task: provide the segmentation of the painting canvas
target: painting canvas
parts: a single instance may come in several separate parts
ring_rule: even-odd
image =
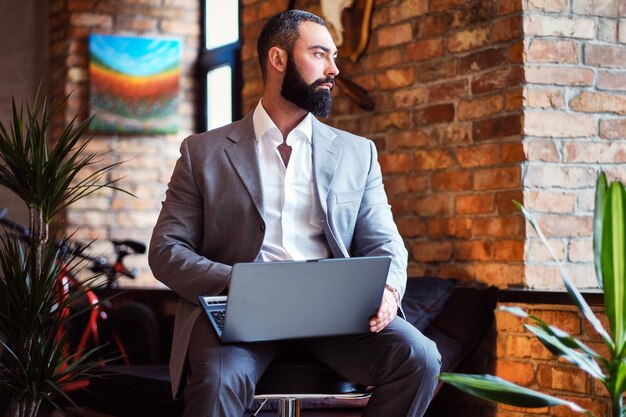
[[[181,45],[180,39],[139,37],[91,34],[89,41],[90,69],[90,109],[95,118],[90,127],[93,132],[128,134],[162,134],[177,133],[180,124],[178,116]]]

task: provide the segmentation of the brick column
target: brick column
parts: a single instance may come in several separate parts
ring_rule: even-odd
[[[605,170],[611,179],[626,180],[626,76],[624,70],[626,66],[626,3],[615,0],[596,2],[588,0],[565,1],[526,1],[525,6],[526,100],[524,139],[527,161],[524,179],[524,204],[534,212],[560,258],[579,287],[597,287],[592,259],[592,224],[595,182],[598,170]],[[526,285],[542,287],[561,287],[561,281],[558,272],[538,240],[530,232],[526,245]]]
[[[88,38],[89,33],[180,37],[183,45],[180,92],[182,98],[179,113],[182,129],[178,134],[166,136],[144,136],[96,135],[86,151],[106,153],[102,163],[125,161],[122,165],[114,170],[108,179],[121,178],[118,186],[132,193],[137,197],[110,190],[102,190],[70,207],[66,214],[66,229],[68,233],[74,232],[74,238],[86,240],[99,239],[94,246],[94,253],[111,254],[111,248],[106,239],[135,239],[147,244],[158,214],[166,185],[178,155],[178,148],[182,138],[193,132],[196,89],[194,67],[200,40],[200,2],[193,0],[113,0],[103,1],[81,0],[53,0],[51,7],[51,78],[52,92],[57,98],[72,93],[69,101],[55,122],[56,128],[78,114],[81,121],[87,116],[89,107]],[[147,268],[147,257],[134,257],[129,262],[141,269],[141,276],[135,281],[122,280],[123,285],[144,286],[158,285]]]

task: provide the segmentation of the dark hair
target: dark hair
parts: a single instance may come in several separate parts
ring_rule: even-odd
[[[299,37],[299,26],[304,21],[310,21],[326,27],[326,22],[318,16],[309,12],[300,10],[289,10],[272,17],[266,22],[261,31],[257,43],[257,52],[263,78],[265,81],[267,57],[268,52],[272,47],[277,46],[287,51],[289,55],[292,53],[295,43]]]

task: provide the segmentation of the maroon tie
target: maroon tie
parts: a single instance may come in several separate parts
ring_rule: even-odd
[[[289,161],[292,150],[291,146],[287,145],[286,140],[285,138],[281,144],[277,146],[277,148],[285,166],[286,168],[288,165]]]

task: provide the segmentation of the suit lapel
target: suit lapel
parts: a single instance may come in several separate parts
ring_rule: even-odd
[[[350,257],[344,245],[331,229],[331,221],[332,213],[329,213],[327,201],[329,192],[333,182],[342,152],[342,148],[335,143],[336,135],[333,130],[313,117],[313,131],[312,135],[313,151],[313,161],[314,179],[318,194],[321,207],[325,216],[323,223],[323,229],[329,246],[334,257],[340,258]]]
[[[234,143],[224,150],[262,217],[264,215],[262,196],[262,187],[260,178],[258,157],[252,119],[252,112],[250,112],[234,126],[227,136]],[[338,164],[341,154],[341,148],[334,146],[336,134],[328,127],[315,118],[313,118],[312,140],[314,177],[319,199],[323,212],[327,214],[327,198]]]
[[[262,189],[259,168],[257,149],[252,119],[252,112],[250,112],[234,126],[227,136],[234,143],[229,147],[225,148],[228,157],[251,197],[259,213],[264,217],[264,212],[262,198]]]
[[[341,148],[332,145],[337,135],[327,126],[320,122],[315,118],[313,118],[312,142],[313,146],[313,167],[316,186],[323,212],[327,214],[327,197],[337,168],[341,153]]]

